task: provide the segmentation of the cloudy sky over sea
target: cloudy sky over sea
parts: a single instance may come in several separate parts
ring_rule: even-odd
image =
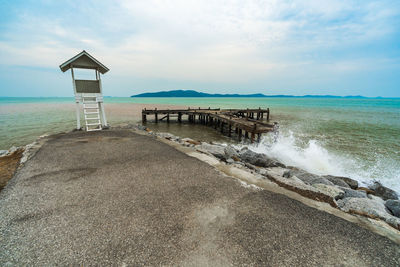
[[[229,93],[302,94],[322,94],[400,97],[400,1],[311,0],[307,1],[195,1],[191,0],[101,1],[40,1],[0,0],[0,96],[72,96],[70,75],[59,70],[58,65],[85,49],[112,70],[104,76],[105,95],[126,96],[146,91],[181,89],[191,89],[207,92]]]

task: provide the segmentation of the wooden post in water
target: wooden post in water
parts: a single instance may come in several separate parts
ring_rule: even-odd
[[[269,121],[270,115],[270,111],[268,107],[267,109],[267,121]]]
[[[238,140],[240,143],[242,136],[242,129],[239,128],[238,131]]]
[[[178,114],[178,122],[181,123],[182,119],[182,114],[180,111]]]

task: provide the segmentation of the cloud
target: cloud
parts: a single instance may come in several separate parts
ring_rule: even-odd
[[[217,83],[248,83],[292,76],[297,78],[301,68],[317,73],[322,71],[353,72],[378,69],[399,50],[389,44],[399,33],[399,23],[400,5],[390,1],[339,1],[335,0],[287,1],[234,1],[158,0],[136,1],[121,0],[117,1],[69,1],[62,3],[46,2],[18,6],[18,12],[0,31],[0,54],[1,64],[55,67],[84,48],[109,66],[116,75],[127,77],[132,76],[147,79],[160,79],[182,81],[195,84],[204,80]]]

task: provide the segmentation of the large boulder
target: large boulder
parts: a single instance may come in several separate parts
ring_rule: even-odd
[[[397,200],[398,198],[397,193],[393,190],[389,188],[384,186],[379,182],[375,181],[373,185],[369,186],[369,190],[370,188],[373,192],[374,190],[375,195],[380,197],[385,200],[392,199]]]
[[[259,167],[284,167],[284,165],[272,159],[271,159],[264,154],[254,152],[248,149],[245,149],[239,152],[239,158],[243,161]]]
[[[233,146],[229,145],[225,147],[224,150],[225,155],[226,159],[234,159],[239,158],[239,154],[235,148]]]
[[[327,195],[336,200],[338,200],[344,197],[344,191],[337,187],[332,185],[320,184],[313,184],[312,186],[316,188],[319,191],[324,194]]]
[[[322,184],[329,185],[333,186],[335,184],[330,181],[322,177],[318,177],[320,178],[316,178],[315,180],[312,180],[312,184]]]
[[[396,200],[390,199],[385,202],[385,204],[386,208],[391,211],[391,213],[395,216],[400,218],[400,200]]]
[[[224,147],[219,145],[214,145],[206,143],[203,142],[201,145],[195,147],[199,150],[199,151],[209,153],[220,159],[225,159],[225,154]]]
[[[389,224],[398,229],[400,229],[400,219],[392,216],[386,208],[384,202],[380,199],[372,197],[374,198],[344,198],[337,201],[339,208],[347,212],[372,218],[384,220]]]
[[[294,168],[293,167],[290,171],[290,175],[296,176],[306,184],[310,185],[315,184],[314,180],[315,181],[320,178],[321,178],[320,176],[312,174],[300,169]]]
[[[367,198],[367,193],[364,191],[353,190],[353,189],[346,187],[339,187],[340,189],[344,191],[344,198]]]
[[[347,177],[336,177],[342,180],[349,185],[351,189],[355,189],[354,190],[358,188],[359,184],[358,185],[358,181],[355,180]]]
[[[333,183],[333,184],[338,186],[350,188],[350,187],[346,182],[341,179],[341,177],[334,176],[330,175],[326,175],[322,177],[328,180]]]

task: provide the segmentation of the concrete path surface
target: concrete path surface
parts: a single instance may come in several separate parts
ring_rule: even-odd
[[[244,187],[235,179],[221,174],[208,165],[148,136],[139,135],[127,130],[110,130],[92,133],[74,132],[50,137],[36,155],[25,164],[0,194],[0,266],[53,266],[57,265],[90,266],[140,266],[144,265],[223,266],[237,265],[282,266],[320,265],[400,266],[400,246],[386,238],[371,232],[345,220],[315,209],[280,194]]]

